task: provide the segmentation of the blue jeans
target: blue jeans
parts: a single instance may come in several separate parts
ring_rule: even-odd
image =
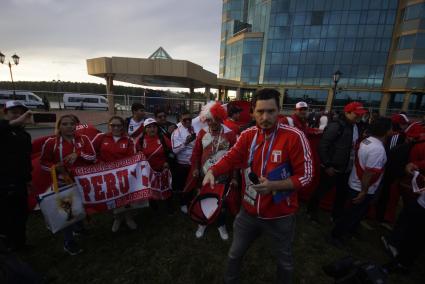
[[[353,234],[362,220],[366,215],[368,211],[369,205],[371,201],[375,195],[373,194],[367,194],[362,202],[358,204],[352,204],[351,200],[357,196],[360,193],[350,188],[348,193],[350,204],[352,205],[345,209],[343,214],[341,218],[337,220],[335,226],[332,231],[332,236],[336,238],[341,238],[349,234]]]
[[[64,235],[64,245],[68,245],[70,243],[75,241],[75,239],[73,233],[74,231],[78,231],[83,229],[83,221],[79,221],[67,227],[62,230]]]

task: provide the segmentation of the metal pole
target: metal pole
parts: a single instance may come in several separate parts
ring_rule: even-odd
[[[12,73],[12,65],[9,61],[9,66],[11,79],[12,83],[13,91],[13,100],[16,100],[16,93],[15,86]]]
[[[329,112],[330,111],[332,111],[333,105],[337,92],[337,84],[338,84],[335,80],[333,88],[333,94],[331,103],[330,108]]]

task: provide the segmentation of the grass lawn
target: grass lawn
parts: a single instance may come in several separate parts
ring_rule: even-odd
[[[131,232],[123,226],[118,233],[111,233],[112,214],[100,214],[93,217],[87,227],[90,233],[79,242],[86,251],[79,256],[71,257],[63,252],[61,234],[53,235],[45,228],[42,216],[38,213],[32,215],[29,220],[28,232],[29,242],[36,247],[21,257],[37,271],[46,275],[50,283],[183,283],[221,283],[226,257],[231,241],[223,242],[220,238],[216,228],[211,226],[203,240],[196,240],[194,233],[197,226],[188,217],[177,211],[172,217],[165,214],[165,210],[155,211],[148,209],[141,209],[136,219],[140,226],[139,231]],[[294,247],[295,263],[295,283],[332,283],[332,279],[328,278],[322,271],[321,266],[349,254],[363,260],[367,259],[382,263],[388,260],[379,239],[382,232],[379,228],[373,231],[361,229],[359,239],[349,242],[345,251],[339,250],[327,244],[325,239],[331,228],[330,224],[321,226],[309,223],[302,208],[297,217],[297,232]],[[275,260],[271,253],[270,241],[263,235],[254,244],[248,252],[244,262],[242,283],[273,283],[275,276]],[[391,276],[390,283],[424,283],[425,273],[423,269],[425,263],[423,255],[409,276]],[[327,221],[328,215],[324,212],[322,219]],[[231,221],[229,217],[227,228],[231,228]]]

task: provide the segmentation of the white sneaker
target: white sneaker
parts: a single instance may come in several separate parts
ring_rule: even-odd
[[[223,226],[218,227],[218,229],[221,239],[225,241],[226,240],[228,240],[229,236],[226,228],[223,224]]]
[[[138,227],[137,223],[134,220],[132,216],[128,215],[126,215],[126,218],[125,216],[127,226],[132,230],[136,230]]]
[[[180,207],[181,212],[185,214],[188,214],[188,207],[185,205],[184,205]]]
[[[195,234],[196,238],[200,239],[201,238],[203,237],[207,226],[203,225],[198,225],[198,228]]]
[[[120,218],[114,218],[114,221],[112,227],[112,232],[114,232],[114,233],[118,231],[121,225],[122,221],[122,219]]]

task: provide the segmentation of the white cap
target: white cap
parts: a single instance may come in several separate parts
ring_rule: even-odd
[[[7,101],[5,104],[4,110],[5,108],[6,110],[18,107],[25,108],[23,109],[28,110],[28,107],[23,103],[19,101],[15,101],[11,100],[13,101]]]
[[[145,127],[151,124],[156,123],[157,123],[155,119],[151,118],[148,118],[144,120],[144,125],[143,123],[144,127]]]
[[[304,108],[308,108],[308,104],[305,102],[298,102],[295,107],[297,109]]]

